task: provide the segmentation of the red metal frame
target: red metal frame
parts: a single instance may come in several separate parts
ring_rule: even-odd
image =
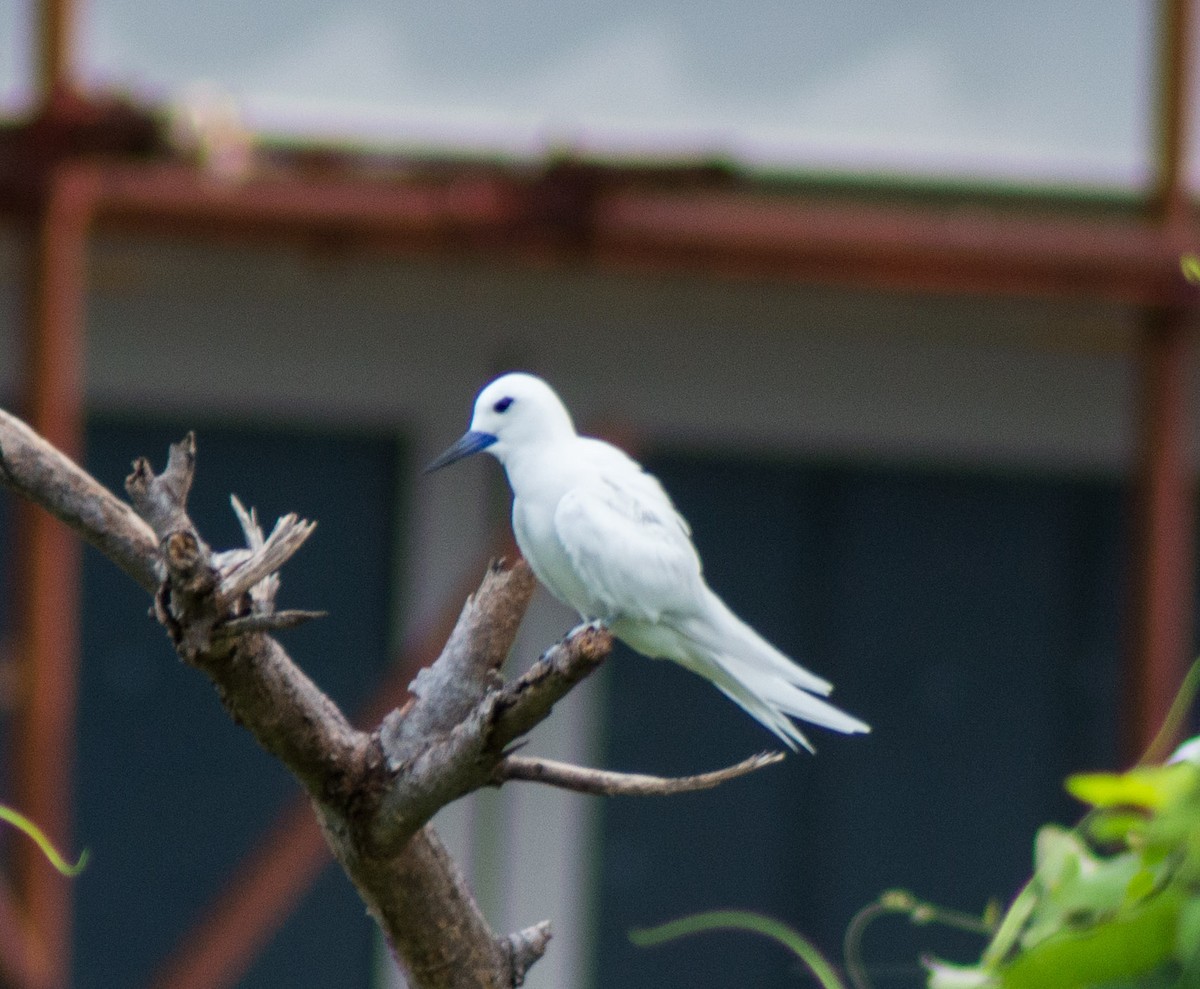
[[[1195,506],[1194,470],[1189,458],[1190,353],[1193,341],[1190,323],[1179,310],[1155,309],[1146,315],[1140,339],[1139,454],[1136,472],[1133,593],[1131,622],[1132,642],[1127,665],[1129,703],[1125,742],[1131,761],[1145,751],[1162,724],[1190,659],[1193,625]]]
[[[1177,685],[1190,650],[1195,521],[1186,386],[1197,292],[1180,277],[1178,255],[1195,244],[1195,217],[1185,186],[1192,0],[1163,0],[1158,169],[1144,209],[934,194],[906,203],[869,203],[851,194],[783,189],[712,168],[626,168],[562,162],[540,169],[469,163],[393,162],[335,154],[274,153],[271,166],[242,181],[219,180],[165,153],[155,116],[118,101],[82,97],[73,90],[71,69],[74,23],[70,0],[42,0],[41,111],[29,124],[0,129],[0,211],[31,232],[25,406],[33,425],[66,450],[78,451],[82,426],[82,311],[87,237],[90,227],[236,240],[288,239],[436,257],[479,257],[525,265],[583,264],[604,269],[811,282],[877,290],[1104,300],[1141,307],[1146,315],[1135,358],[1140,368],[1138,498],[1130,672],[1129,740],[1134,752],[1150,738]],[[70,753],[74,722],[78,544],[41,513],[23,509],[18,585],[24,590],[20,642],[25,688],[18,737],[15,799],[61,844],[70,846]],[[253,859],[198,937],[195,950],[177,957],[158,984],[164,987],[226,983],[265,934],[263,911],[286,912],[323,853],[294,808],[273,831],[276,848]],[[54,989],[69,984],[70,886],[23,851],[14,864],[15,891],[0,890],[0,969],[16,986]],[[244,934],[224,953],[219,946],[235,928]]]
[[[27,503],[17,506],[18,570],[17,650],[21,695],[14,748],[13,800],[61,848],[70,849],[75,710],[78,678],[78,629],[81,544],[65,525]],[[93,199],[87,176],[64,164],[50,179],[31,240],[28,303],[28,330],[25,336],[24,414],[34,428],[70,456],[77,456],[82,449],[83,353],[82,305],[85,293],[88,210]],[[45,962],[25,972],[39,986],[68,986],[70,978],[71,882],[53,869],[32,843],[20,842],[13,848],[13,871],[28,924],[21,929],[36,937],[25,953]]]
[[[1146,750],[1161,725],[1190,660],[1193,644],[1196,508],[1195,465],[1191,463],[1190,372],[1195,316],[1178,306],[1159,304],[1146,309],[1136,358],[1139,366],[1138,429],[1133,560],[1135,565],[1131,602],[1132,643],[1127,658],[1129,705],[1126,745],[1131,760]],[[1162,9],[1158,168],[1150,212],[1168,241],[1182,248],[1195,233],[1188,192],[1185,150],[1191,122],[1188,97],[1194,57],[1191,48],[1193,8],[1192,0],[1166,0]]]
[[[561,173],[531,174],[517,169],[446,166],[421,172],[401,171],[387,179],[349,174],[307,175],[301,170],[265,174],[236,183],[208,177],[182,162],[100,162],[91,165],[96,221],[103,229],[207,237],[242,242],[286,239],[334,248],[351,246],[424,256],[492,258],[521,265],[587,264],[603,268],[822,283],[868,289],[1099,300],[1144,306],[1190,305],[1196,293],[1181,277],[1178,260],[1190,243],[1191,226],[1125,211],[1072,207],[1017,211],[1009,206],[929,202],[922,206],[866,204],[847,198],[764,191],[747,180],[679,190],[640,174],[580,165],[567,181]],[[577,212],[564,214],[544,209],[544,194],[565,181],[578,182]]]

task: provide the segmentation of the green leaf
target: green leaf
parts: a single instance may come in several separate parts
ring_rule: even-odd
[[[1127,884],[1125,894],[1125,900],[1130,903],[1143,899],[1153,891],[1157,882],[1157,877],[1151,870],[1143,867],[1134,873]]]
[[[1176,952],[1176,929],[1183,898],[1177,891],[1164,892],[1101,923],[1079,930],[1063,930],[1024,952],[999,970],[1002,989],[1082,989],[1145,976],[1173,960]]]
[[[1045,888],[1054,889],[1078,875],[1081,870],[1081,862],[1090,855],[1087,848],[1075,833],[1055,824],[1048,824],[1039,829],[1034,842],[1034,857],[1035,873],[1038,883]]]
[[[1144,813],[1134,810],[1122,810],[1118,809],[1099,812],[1087,819],[1083,826],[1092,841],[1110,845],[1127,843],[1134,834],[1143,830],[1147,820]]]
[[[1200,899],[1194,898],[1183,904],[1180,911],[1176,937],[1176,955],[1180,961],[1185,962],[1200,957]]]
[[[1190,763],[1182,763],[1172,765],[1139,767],[1122,774],[1094,773],[1075,774],[1066,780],[1066,789],[1076,798],[1100,808],[1129,807],[1157,810],[1195,788],[1200,768]]]
[[[982,962],[985,967],[995,966],[1002,962],[1016,946],[1021,933],[1038,904],[1039,892],[1032,881],[1020,891],[1002,920],[991,942],[984,951]]]

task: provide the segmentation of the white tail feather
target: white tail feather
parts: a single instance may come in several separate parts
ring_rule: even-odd
[[[734,615],[714,593],[708,591],[708,614],[682,624],[686,659],[670,656],[708,680],[794,750],[800,745],[812,752],[812,745],[789,718],[795,718],[846,734],[870,732],[867,724],[835,707],[815,694],[828,695],[832,685],[799,666],[770,644]]]
[[[775,676],[806,691],[824,696],[829,695],[833,689],[831,683],[800,666],[766,640],[739,618],[711,589],[705,587],[705,608],[702,616],[685,623],[683,627],[684,633],[714,654],[734,656],[750,667]]]

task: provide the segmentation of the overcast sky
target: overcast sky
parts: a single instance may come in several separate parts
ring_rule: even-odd
[[[403,146],[445,144],[526,154],[564,143],[612,153],[661,152],[729,154],[748,163],[798,169],[853,168],[1058,182],[1135,183],[1145,176],[1153,73],[1150,59],[1156,4],[1148,0],[754,0],[735,4],[726,0],[442,0],[436,3],[401,0],[261,0],[236,4],[204,0],[87,0],[82,71],[92,81],[122,85],[155,98],[169,98],[195,79],[213,80],[237,98],[253,126],[356,137]],[[0,92],[15,93],[25,72],[30,0],[0,0]]]

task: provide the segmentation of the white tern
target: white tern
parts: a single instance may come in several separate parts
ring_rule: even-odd
[[[555,392],[542,379],[526,373],[507,373],[488,384],[478,395],[468,432],[426,468],[431,472],[485,449],[504,466],[513,493],[512,524],[518,546],[536,576],[554,596],[647,657],[670,659],[707,679],[793,749],[812,746],[789,717],[845,733],[868,732],[869,726],[814,695],[829,695],[831,684],[794,663],[738,618],[708,586],[687,525],[656,478],[616,447],[597,439],[578,435],[568,412]]]

